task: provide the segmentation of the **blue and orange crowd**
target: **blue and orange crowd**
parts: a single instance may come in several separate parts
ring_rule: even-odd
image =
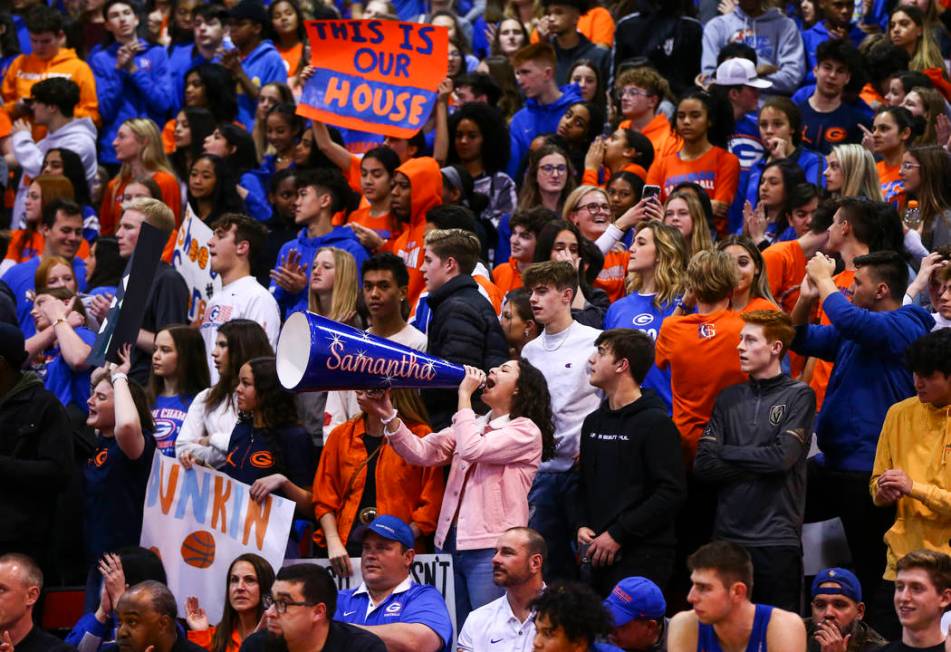
[[[0,651],[121,649],[125,652],[304,650],[636,650],[945,651],[951,588],[951,1],[935,0],[174,0],[5,0],[0,3],[0,150],[2,156],[0,293]],[[297,104],[322,62],[307,40],[306,20],[353,19],[431,23],[449,33],[447,74],[424,129],[405,140],[302,118]],[[208,605],[166,588],[173,563],[140,546],[146,484],[155,454],[218,470],[250,486],[251,500],[286,497],[296,510],[282,569],[251,553],[230,561],[224,604]],[[293,392],[281,383],[307,343],[288,319],[310,312],[466,368],[460,388],[384,389],[368,374],[365,389]],[[137,331],[104,367],[89,362],[145,223],[167,237]],[[454,600],[410,576],[414,554],[451,556]],[[57,620],[52,590],[80,597],[69,622]],[[184,234],[189,220],[207,225],[207,243]],[[208,267],[203,281],[182,269],[183,256]],[[337,593],[334,575],[355,587]]]

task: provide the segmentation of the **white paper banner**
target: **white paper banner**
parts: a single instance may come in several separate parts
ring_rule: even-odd
[[[294,513],[294,502],[271,494],[261,505],[250,499],[250,487],[219,472],[197,466],[188,471],[175,460],[155,452],[145,498],[141,545],[156,552],[164,562],[169,587],[177,599],[180,615],[185,613],[185,598],[196,595],[212,623],[219,623],[226,596],[226,575],[231,562],[239,555],[250,552],[263,556],[277,572],[283,561]]]
[[[452,559],[451,555],[445,554],[416,554],[410,572],[412,577],[417,583],[430,585],[436,588],[445,600],[453,626],[453,632],[458,632],[455,621],[454,581]],[[358,587],[361,583],[361,558],[350,558],[350,562],[353,573],[352,577],[338,577],[331,571],[340,591]],[[287,559],[284,565],[291,565],[299,563],[314,563],[330,569],[330,561],[326,559]]]
[[[213,234],[212,230],[195,215],[190,206],[186,202],[186,215],[178,231],[171,265],[183,276],[189,290],[188,315],[189,324],[201,319],[209,299],[221,289],[221,279],[219,275],[211,271],[211,263],[208,248],[208,243]]]

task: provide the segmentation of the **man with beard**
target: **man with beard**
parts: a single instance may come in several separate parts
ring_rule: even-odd
[[[507,530],[497,541],[495,554],[493,558],[493,582],[506,590],[503,596],[471,612],[462,627],[457,642],[457,649],[466,652],[490,649],[494,652],[526,649],[534,639],[535,629],[531,604],[544,588],[542,569],[547,551],[545,540],[537,531],[526,527],[515,527]]]
[[[863,621],[865,606],[862,600],[861,583],[851,571],[840,568],[828,568],[820,571],[813,581],[811,591],[812,599],[811,603],[812,617],[805,620],[807,631],[807,652],[831,652],[843,650],[850,652],[864,652],[878,649],[887,643],[883,637]]]

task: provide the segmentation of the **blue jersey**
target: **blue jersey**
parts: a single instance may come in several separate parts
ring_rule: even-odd
[[[761,140],[756,113],[751,112],[740,117],[735,123],[735,132],[728,142],[728,150],[738,158],[740,163],[740,171],[738,189],[733,203],[730,207],[728,215],[728,233],[736,233],[742,231],[743,223],[743,215],[742,210],[751,171],[765,157],[765,148]]]
[[[746,652],[761,652],[767,650],[767,630],[773,608],[772,606],[757,604],[755,608],[754,622],[746,648]],[[713,625],[698,623],[697,652],[723,652],[713,626]]]
[[[339,592],[334,620],[350,624],[371,626],[399,623],[416,623],[425,625],[435,632],[443,642],[442,652],[451,652],[453,633],[450,617],[443,597],[433,586],[419,584],[408,578],[368,614],[368,609],[370,596],[365,586]]]
[[[71,368],[63,358],[58,344],[52,351],[45,370],[44,383],[47,390],[54,394],[63,406],[68,406],[72,405],[78,408],[84,413],[88,412],[87,404],[90,394],[90,381],[93,367],[78,371]],[[74,329],[76,333],[85,344],[92,346],[95,342],[97,334],[84,327],[80,326]]]
[[[604,320],[604,330],[616,328],[632,328],[646,333],[655,340],[660,330],[663,320],[670,316],[676,307],[675,302],[670,302],[658,308],[654,302],[654,294],[644,295],[635,292],[626,296],[615,302],[609,307]],[[665,403],[668,414],[672,412],[672,401],[670,369],[660,370],[654,363],[646,374],[642,387],[653,389]]]
[[[188,409],[195,396],[176,395],[174,396],[157,396],[151,411],[154,423],[154,430],[153,435],[159,452],[168,457],[175,458],[175,443]]]

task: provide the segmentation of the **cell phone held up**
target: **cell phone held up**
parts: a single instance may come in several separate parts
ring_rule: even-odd
[[[643,187],[642,195],[642,199],[647,200],[652,200],[660,204],[660,194],[661,190],[660,186],[648,184]]]

